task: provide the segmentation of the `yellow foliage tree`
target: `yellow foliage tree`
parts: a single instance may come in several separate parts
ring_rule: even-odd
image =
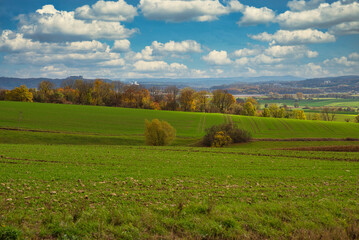
[[[176,131],[169,123],[165,121],[161,121],[157,119],[153,119],[151,122],[147,120],[145,120],[145,135],[146,143],[147,145],[158,146],[164,146],[169,144],[174,140],[176,135]]]
[[[13,101],[32,102],[33,102],[33,95],[24,84],[19,87],[17,87],[10,91],[6,92],[5,99],[6,100]]]

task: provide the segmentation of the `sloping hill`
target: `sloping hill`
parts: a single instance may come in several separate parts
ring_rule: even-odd
[[[255,138],[344,138],[348,137],[359,138],[359,124],[317,121],[252,117],[232,115],[214,114],[146,110],[140,109],[117,108],[92,106],[46,104],[40,103],[2,102],[0,104],[0,127],[31,129],[46,131],[56,131],[66,133],[82,133],[99,135],[118,136],[142,136],[144,131],[144,119],[150,120],[156,118],[167,121],[176,128],[178,137],[194,138],[198,138],[204,135],[204,130],[213,125],[231,121],[252,132]]]

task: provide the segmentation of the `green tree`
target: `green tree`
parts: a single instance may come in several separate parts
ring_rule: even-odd
[[[147,120],[145,120],[145,135],[146,143],[147,145],[158,146],[164,146],[169,144],[174,140],[176,135],[176,131],[169,123],[165,121],[161,121],[157,119],[153,119],[151,122]]]
[[[263,117],[270,117],[270,112],[268,108],[264,108],[261,115]]]

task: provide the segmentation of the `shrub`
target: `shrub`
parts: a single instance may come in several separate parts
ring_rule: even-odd
[[[243,129],[237,128],[239,127],[231,123],[227,123],[229,124],[215,125],[210,128],[206,129],[206,134],[203,138],[203,144],[206,146],[214,146],[215,138],[215,136],[219,134],[218,133],[222,132],[230,138],[233,143],[247,142],[252,139],[251,138],[251,133],[248,131]],[[218,135],[217,138],[219,137]]]
[[[151,122],[147,120],[145,120],[145,133],[146,143],[147,145],[158,146],[164,146],[169,144],[174,140],[176,135],[176,131],[169,123],[165,121],[161,121],[157,119],[153,119]]]
[[[357,123],[359,123],[359,114],[355,117],[354,121]]]
[[[214,135],[212,145],[210,146],[215,147],[222,147],[226,145],[229,145],[232,141],[232,140],[228,134],[225,132],[221,131],[219,132],[218,132]]]

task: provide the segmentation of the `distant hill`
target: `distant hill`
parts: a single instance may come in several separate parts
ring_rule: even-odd
[[[262,76],[260,77],[243,77],[221,78],[179,78],[175,79],[171,78],[143,78],[137,79],[133,78],[127,79],[121,79],[121,81],[129,83],[134,82],[138,83],[147,87],[155,86],[159,86],[163,87],[168,86],[175,85],[180,88],[186,87],[201,88],[209,88],[213,86],[224,84],[231,84],[239,82],[250,82],[272,82],[295,81],[302,80],[304,79],[292,76]],[[94,80],[92,79],[85,79],[81,76],[72,76],[62,79],[38,78],[22,78],[0,77],[0,88],[5,89],[12,89],[21,85],[25,84],[29,88],[36,88],[40,82],[45,80],[52,82],[58,87],[60,86],[63,80],[71,79],[75,79]],[[106,81],[114,81],[112,80],[106,79]]]
[[[359,92],[359,76],[340,76],[338,77],[331,77],[317,78],[295,81],[281,81],[242,83],[244,82],[239,82],[210,87],[212,90],[217,89],[223,89],[228,91],[233,94],[267,94],[271,92],[273,93],[286,94],[293,94],[297,92],[302,92],[307,94],[320,93],[338,93],[355,92]]]

